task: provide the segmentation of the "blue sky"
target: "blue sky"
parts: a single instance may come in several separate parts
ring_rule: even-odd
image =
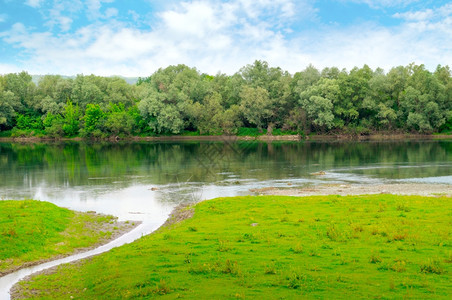
[[[434,70],[438,64],[452,66],[452,1],[391,0],[228,0],[219,1],[207,0],[186,1],[168,0],[0,0],[0,74],[25,70],[32,74],[56,74],[69,75],[82,74],[137,76],[148,76],[161,67],[182,63],[211,74],[219,72],[231,74],[257,59],[265,60],[272,66],[278,66],[292,73],[302,70],[311,63],[318,68],[335,66],[349,69],[367,64],[373,68],[382,67],[387,71],[392,67],[412,63],[425,64],[428,69]]]

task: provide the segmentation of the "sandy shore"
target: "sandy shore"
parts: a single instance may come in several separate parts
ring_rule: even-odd
[[[438,184],[402,183],[404,184],[380,184],[376,185],[344,184],[327,184],[305,188],[283,188],[271,187],[251,190],[251,191],[261,195],[281,195],[302,196],[325,195],[351,195],[374,194],[387,194],[410,195],[435,196],[445,196],[452,197],[452,185]]]

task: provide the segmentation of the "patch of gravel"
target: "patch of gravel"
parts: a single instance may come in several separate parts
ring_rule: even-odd
[[[284,188],[272,187],[260,189],[253,189],[249,191],[262,195],[277,195],[300,196],[327,195],[352,195],[375,194],[417,195],[426,196],[443,196],[452,197],[452,185],[442,184],[401,183],[399,184],[379,184],[375,185],[345,184],[327,184],[303,188]]]

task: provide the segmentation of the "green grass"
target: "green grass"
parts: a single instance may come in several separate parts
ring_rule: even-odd
[[[255,128],[252,128],[242,127],[238,129],[237,136],[250,136],[255,137],[266,134],[266,129],[263,129],[261,132],[259,129]]]
[[[102,227],[115,221],[114,217],[89,213],[77,213],[67,209],[58,207],[52,203],[30,200],[22,201],[0,201],[0,275],[10,272],[23,266],[32,264],[36,262],[53,258],[57,256],[71,253],[76,249],[85,248],[101,242],[112,234],[110,231],[103,231]]]
[[[0,137],[11,137],[11,130],[6,130],[8,131],[0,131]]]
[[[391,195],[372,195],[368,196],[346,196],[286,197],[266,196],[223,198],[202,202],[194,207],[195,213],[192,218],[160,230],[135,242],[74,265],[61,266],[55,274],[37,276],[30,282],[21,283],[22,295],[26,297],[41,297],[47,299],[68,299],[71,295],[75,299],[137,299],[158,297],[164,299],[184,298],[189,299],[289,299],[302,298],[339,299],[380,298],[447,299],[452,291],[450,276],[452,257],[451,225],[452,221],[451,199],[444,197],[395,196]]]

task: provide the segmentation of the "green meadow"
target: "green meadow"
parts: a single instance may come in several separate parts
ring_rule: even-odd
[[[54,274],[35,276],[32,281],[20,283],[19,295],[25,298],[61,299],[70,297],[74,299],[138,299],[142,298],[229,299],[360,298],[415,298],[448,298],[452,292],[451,274],[452,252],[451,230],[452,220],[451,198],[444,197],[397,196],[391,195],[366,195],[362,196],[326,196],[304,197],[258,196],[223,198],[201,202],[193,207],[185,208],[194,210],[193,217],[160,229],[156,232],[133,243],[114,249],[109,252],[78,263],[60,266]]]
[[[115,222],[115,218],[111,216],[99,215],[92,213],[78,213],[65,208],[61,208],[51,203],[31,200],[22,201],[0,201],[0,275],[6,274],[21,267],[34,264],[74,252],[75,250],[92,246],[108,239],[113,231],[105,230]]]

